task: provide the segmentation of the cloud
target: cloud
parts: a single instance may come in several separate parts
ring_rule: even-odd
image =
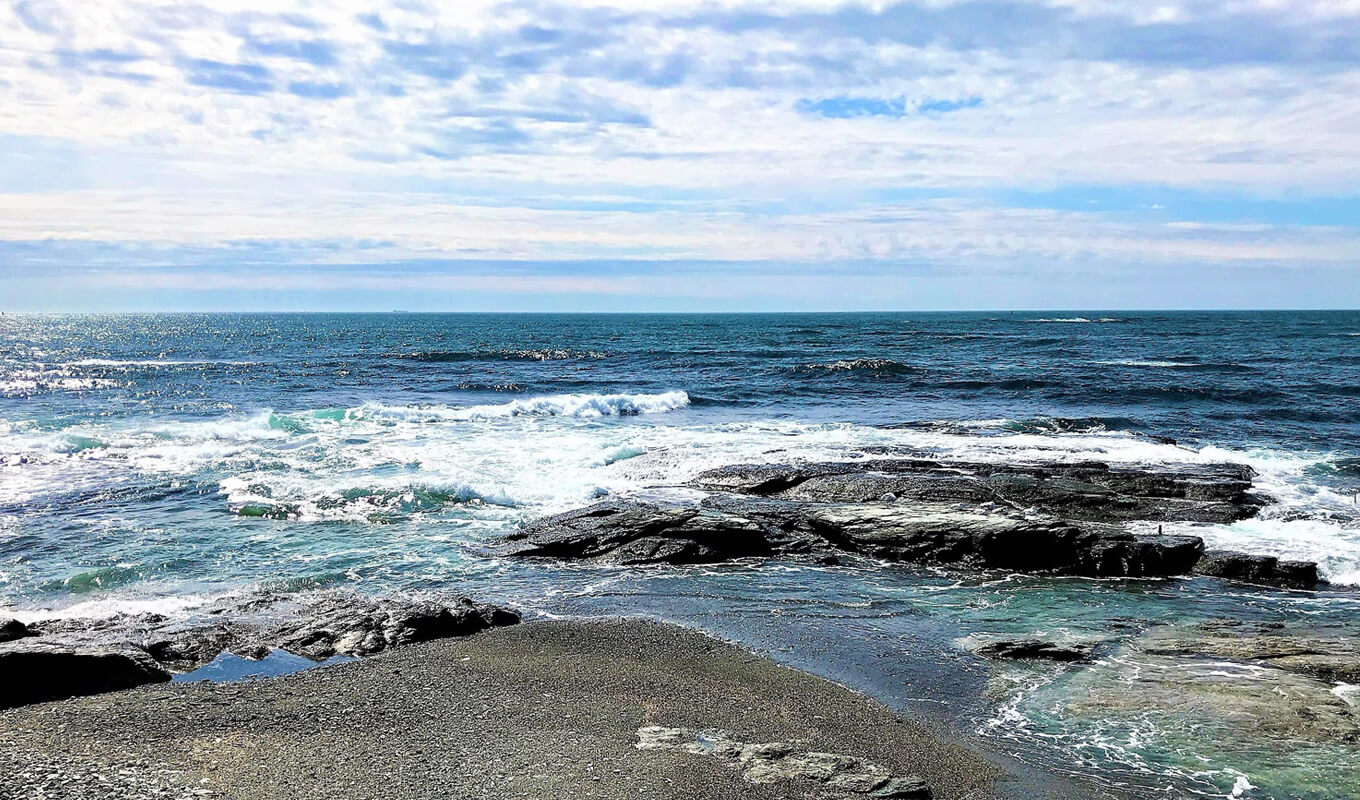
[[[246,0],[220,5],[17,0],[0,6],[0,236],[12,242],[12,270],[89,262],[147,270],[179,259],[222,272],[233,258],[291,270],[319,264],[430,263],[447,272],[483,258],[492,272],[532,260],[583,273],[607,262],[668,263],[718,280],[736,264],[762,264],[800,275],[851,263],[867,274],[891,275],[906,263],[975,274],[1092,265],[1107,276],[1178,264],[1191,271],[1310,267],[1315,275],[1355,268],[1360,165],[1353,143],[1360,112],[1360,6],[1287,0],[1170,0],[1152,5],[1114,0],[924,0],[875,3],[834,0],[739,0],[719,6],[697,0],[468,0],[464,3]]]
[[[242,63],[228,63],[207,59],[188,59],[183,62],[187,84],[241,94],[260,94],[274,91],[273,73],[267,68],[258,64]]]

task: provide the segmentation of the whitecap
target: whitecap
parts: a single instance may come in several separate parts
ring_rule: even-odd
[[[393,419],[409,422],[480,421],[519,417],[563,417],[590,418],[665,413],[690,406],[690,397],[683,390],[655,394],[569,394],[547,395],[512,401],[504,404],[455,407],[440,405],[395,406],[379,404],[367,404],[348,411],[346,417],[350,419]]]
[[[131,359],[125,360],[115,359],[89,358],[66,363],[60,366],[68,367],[72,366],[85,367],[93,366],[116,367],[163,367],[186,366],[231,365],[250,365],[257,362],[234,360],[215,360],[211,359],[191,360],[151,359]]]

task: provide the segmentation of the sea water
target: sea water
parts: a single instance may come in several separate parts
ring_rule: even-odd
[[[1287,746],[1246,729],[1239,714],[1201,709],[1122,706],[1111,698],[1145,689],[1148,672],[1202,667],[1136,659],[1114,645],[1157,626],[1226,618],[1289,626],[1354,626],[1360,607],[1360,312],[1193,313],[1065,312],[938,314],[612,315],[244,314],[0,317],[0,611],[27,619],[104,616],[150,611],[182,618],[223,596],[266,589],[302,593],[337,587],[366,593],[468,594],[546,615],[642,614],[695,626],[873,693],[890,704],[971,730],[1010,753],[1148,796],[1345,797],[1360,796],[1360,747],[1342,742]],[[758,561],[718,567],[629,569],[499,561],[482,547],[524,520],[614,495],[684,493],[683,483],[705,469],[732,463],[855,458],[882,446],[969,460],[1094,459],[1131,464],[1236,461],[1257,469],[1256,487],[1273,501],[1258,518],[1229,525],[1164,524],[1165,533],[1194,533],[1214,546],[1318,561],[1334,589],[1318,593],[1274,592],[1204,580],[1100,581],[943,573],[889,565],[816,566]],[[1083,668],[990,664],[967,653],[967,641],[979,635],[1041,635],[1105,642],[1096,664]],[[1213,674],[1231,696],[1280,690],[1268,675]]]

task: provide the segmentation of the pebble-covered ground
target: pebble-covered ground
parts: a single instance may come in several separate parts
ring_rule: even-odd
[[[786,743],[797,751],[846,755],[901,777],[919,776],[941,800],[1085,797],[1081,789],[1028,772],[899,717],[865,696],[683,629],[646,622],[536,622],[453,640],[404,647],[364,660],[275,679],[223,684],[169,684],[0,712],[0,797],[11,798],[361,798],[703,798],[865,797],[805,777],[753,784],[735,761],[674,749],[639,749],[638,730],[647,726],[726,730],[745,742]]]

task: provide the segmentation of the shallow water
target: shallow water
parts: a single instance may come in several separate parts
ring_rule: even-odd
[[[891,703],[966,725],[1026,757],[1162,796],[1336,797],[1360,795],[1358,780],[1336,764],[1357,763],[1355,745],[1307,749],[1244,733],[1242,718],[1074,701],[1110,695],[1147,669],[1179,667],[1142,663],[1123,646],[1159,625],[1223,618],[1355,626],[1360,564],[1360,336],[1360,313],[1090,314],[662,315],[218,315],[2,317],[0,325],[0,607],[27,619],[151,610],[186,617],[214,597],[260,586],[298,592],[340,586],[366,592],[467,592],[549,614],[642,613],[698,626],[870,691]],[[855,457],[882,445],[974,459],[1091,458],[1132,463],[1233,460],[1256,467],[1258,487],[1276,501],[1260,518],[1230,525],[1167,525],[1237,549],[1317,560],[1341,592],[1310,594],[1257,591],[1210,581],[1092,582],[994,576],[967,579],[880,565],[817,569],[791,564],[754,564],[702,570],[617,570],[499,562],[477,546],[528,518],[611,494],[665,493],[702,469],[729,463]],[[988,664],[964,651],[969,636],[1028,633],[1100,641],[1099,663],[1087,670]]]

